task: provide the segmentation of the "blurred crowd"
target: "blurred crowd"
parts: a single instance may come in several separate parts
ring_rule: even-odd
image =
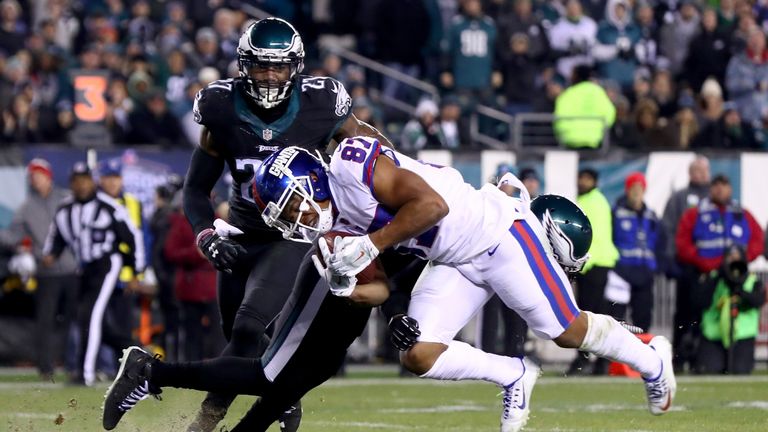
[[[408,150],[423,148],[453,148],[470,145],[466,117],[480,103],[513,115],[529,112],[600,116],[614,145],[640,151],[708,148],[768,149],[768,55],[765,32],[768,27],[768,1],[759,0],[381,0],[361,2],[346,0],[251,1],[223,0],[1,0],[0,11],[0,143],[65,143],[74,122],[71,70],[105,71],[108,75],[106,124],[115,144],[183,146],[196,142],[199,130],[190,115],[195,92],[213,80],[237,75],[235,51],[240,33],[250,19],[246,6],[252,5],[292,21],[303,36],[308,54],[305,73],[340,78],[354,97],[354,114],[385,129]],[[422,95],[396,81],[367,73],[356,65],[346,64],[328,48],[347,47],[415,78],[428,81],[440,89],[442,102],[421,105],[411,120],[380,102],[393,98],[418,106]],[[610,101],[605,110],[595,114],[577,103],[557,104],[561,94],[585,81],[599,85],[589,93]],[[591,146],[595,143],[568,142],[568,134],[555,127],[561,143],[575,147]]]

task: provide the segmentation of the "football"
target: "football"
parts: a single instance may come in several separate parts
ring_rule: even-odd
[[[359,285],[361,285],[369,283],[376,279],[377,271],[377,267],[380,269],[381,265],[377,257],[372,263],[356,275]],[[334,240],[337,237],[342,237],[353,236],[350,233],[335,231],[327,232],[320,241],[326,241],[330,251],[333,252]],[[317,255],[321,262],[324,261],[321,253],[318,251]]]

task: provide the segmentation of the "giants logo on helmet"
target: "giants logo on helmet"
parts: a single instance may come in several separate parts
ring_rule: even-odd
[[[274,162],[269,169],[269,173],[279,178],[283,177],[286,166],[289,165],[296,155],[298,149],[289,147],[283,150],[276,158]]]

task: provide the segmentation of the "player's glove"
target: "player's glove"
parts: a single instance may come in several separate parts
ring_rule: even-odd
[[[417,338],[421,335],[418,322],[414,319],[404,314],[398,314],[391,318],[388,325],[391,335],[390,339],[392,344],[400,351],[405,351],[409,349],[417,342]]]
[[[244,247],[228,238],[220,235],[211,227],[200,232],[197,237],[197,244],[199,249],[214,266],[218,270],[230,273],[240,254],[245,254],[246,251]]]
[[[378,256],[379,251],[370,239],[369,235],[363,236],[339,237],[334,238],[334,250],[327,261],[328,266],[334,273],[347,276],[355,276],[371,264],[374,259]]]
[[[328,282],[332,294],[339,297],[350,297],[355,288],[357,283],[356,276],[347,276],[336,274],[328,267],[321,262],[317,255],[312,255],[311,259],[321,277]],[[318,242],[318,246],[325,262],[328,262],[331,255],[330,251],[324,239],[322,239]]]

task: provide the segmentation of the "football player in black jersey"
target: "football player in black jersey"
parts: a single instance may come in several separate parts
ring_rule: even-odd
[[[228,344],[222,355],[257,358],[267,346],[265,328],[277,315],[290,293],[301,260],[309,245],[284,240],[279,232],[264,225],[253,199],[250,182],[261,161],[278,148],[294,144],[310,150],[325,151],[330,142],[358,135],[372,136],[391,147],[391,143],[374,128],[351,115],[351,99],[343,85],[333,78],[302,76],[304,53],[301,37],[292,25],[278,18],[267,18],[250,25],[241,36],[237,51],[240,78],[213,81],[198,93],[194,106],[194,119],[203,126],[199,146],[194,150],[183,192],[185,212],[196,233],[198,247],[219,271],[217,287],[223,328]],[[235,395],[210,393],[206,398],[189,432],[212,431],[225,414]],[[226,163],[232,176],[229,224],[216,220],[210,198],[210,194]],[[298,407],[281,419],[282,431],[297,429],[301,411]]]

